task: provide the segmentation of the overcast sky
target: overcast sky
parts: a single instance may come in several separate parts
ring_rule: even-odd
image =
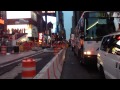
[[[70,35],[72,26],[72,21],[73,11],[63,11],[64,17],[64,25],[66,32],[66,39],[69,40],[70,39]]]

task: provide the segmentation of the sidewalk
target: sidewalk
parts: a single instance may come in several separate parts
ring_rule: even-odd
[[[0,64],[2,64],[13,61],[20,58],[34,54],[40,52],[42,52],[44,50],[41,48],[40,47],[38,51],[33,51],[31,50],[26,52],[22,52],[18,54],[14,54],[6,55],[0,55]]]

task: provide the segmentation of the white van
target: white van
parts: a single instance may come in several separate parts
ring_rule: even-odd
[[[104,73],[106,79],[120,79],[120,32],[115,32],[117,33],[110,34],[103,37],[102,41],[98,50],[97,59],[97,67],[99,71]]]

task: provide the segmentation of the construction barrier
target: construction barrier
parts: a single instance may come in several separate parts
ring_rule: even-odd
[[[7,51],[7,46],[1,46],[1,53],[2,55],[6,55]]]
[[[60,79],[61,74],[63,66],[63,65],[65,58],[66,49],[65,48],[63,49],[54,57],[52,59],[40,72],[32,79]]]
[[[23,45],[19,45],[19,49],[21,50],[18,51],[23,52],[24,52],[24,48]]]
[[[36,74],[36,61],[32,58],[26,58],[22,60],[22,79],[32,79]]]
[[[62,49],[58,47],[53,49],[54,51],[54,55],[55,55]]]

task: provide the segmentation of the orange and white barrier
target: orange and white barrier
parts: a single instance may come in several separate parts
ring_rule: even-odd
[[[2,55],[6,55],[7,51],[7,46],[1,46],[1,53]]]
[[[58,52],[57,61],[56,59],[57,67],[58,70],[61,74],[62,70],[62,61],[59,53]]]
[[[54,57],[53,58],[40,72],[32,79],[60,79],[60,78],[62,71],[64,61],[65,57],[64,59],[65,55],[66,49],[63,49]]]
[[[22,60],[22,79],[32,79],[36,74],[36,61],[34,59],[30,58],[25,58],[27,59]]]

